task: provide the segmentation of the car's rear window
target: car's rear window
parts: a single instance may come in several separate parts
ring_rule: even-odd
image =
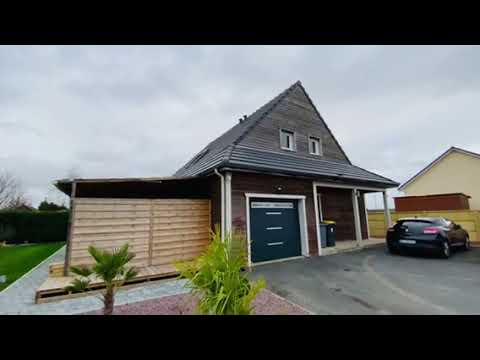
[[[418,233],[422,233],[424,228],[430,226],[434,225],[434,222],[426,220],[408,220],[406,221],[402,221],[398,223],[399,226],[404,228],[408,228],[408,231],[413,234]]]

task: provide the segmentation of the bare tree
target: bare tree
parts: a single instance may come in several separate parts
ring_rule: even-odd
[[[24,205],[28,205],[29,207],[29,202],[26,198],[22,188],[20,180],[8,172],[4,171],[5,172],[0,172],[0,209],[4,208],[8,208],[17,207]]]

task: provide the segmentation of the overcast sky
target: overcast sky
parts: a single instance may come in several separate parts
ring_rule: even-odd
[[[406,180],[452,145],[479,153],[480,47],[475,46],[84,46],[0,46],[0,167],[20,177],[27,195],[35,206],[44,198],[59,199],[51,182],[74,173],[80,177],[131,177],[168,176],[210,141],[235,124],[240,116],[251,113],[296,81],[300,80],[336,137],[354,164],[401,182]],[[381,206],[380,200],[370,200],[370,207]]]

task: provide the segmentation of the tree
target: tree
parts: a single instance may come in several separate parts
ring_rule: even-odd
[[[114,307],[114,298],[116,290],[126,282],[136,276],[137,272],[134,267],[127,267],[127,263],[131,261],[136,256],[128,251],[128,242],[118,250],[111,252],[107,250],[101,250],[92,246],[88,247],[88,251],[95,261],[94,267],[82,266],[73,266],[69,268],[73,273],[80,276],[80,278],[75,278],[71,284],[66,287],[66,291],[79,292],[87,291],[90,287],[90,278],[92,274],[104,281],[105,285],[105,289],[101,297],[104,306],[103,315],[112,315]]]
[[[4,171],[5,172],[0,172],[0,209],[5,208],[18,208],[24,206],[30,207],[30,203],[23,192],[20,180],[8,172]]]
[[[46,200],[45,200],[41,202],[38,208],[38,210],[45,211],[56,211],[67,210],[67,208],[63,205],[58,205],[53,202],[49,202]]]

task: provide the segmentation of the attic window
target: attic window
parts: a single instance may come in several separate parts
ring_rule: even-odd
[[[208,153],[209,149],[205,149],[203,150],[192,159],[191,165],[195,164],[196,163]]]
[[[322,155],[323,153],[322,144],[320,139],[321,138],[309,136],[309,150],[310,154],[317,155]]]
[[[294,132],[282,129],[280,131],[280,144],[282,149],[286,150],[295,151],[295,136]]]

